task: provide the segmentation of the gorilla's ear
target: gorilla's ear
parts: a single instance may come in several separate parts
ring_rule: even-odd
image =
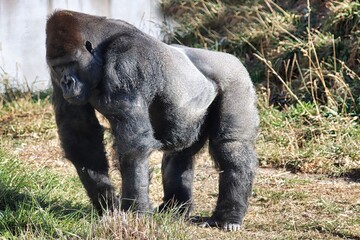
[[[86,49],[90,52],[89,53],[93,54],[94,50],[91,43],[92,42],[86,41],[85,44]]]

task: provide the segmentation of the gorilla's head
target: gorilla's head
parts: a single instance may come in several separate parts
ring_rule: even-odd
[[[62,11],[60,12],[55,12],[48,20],[46,28],[46,42],[47,62],[56,85],[61,88],[64,98],[70,103],[78,105],[85,104],[89,99],[101,78],[102,74],[102,62],[97,51],[93,46],[87,35],[86,37],[86,31],[80,29],[81,24],[79,23],[77,18],[73,17],[71,12]]]

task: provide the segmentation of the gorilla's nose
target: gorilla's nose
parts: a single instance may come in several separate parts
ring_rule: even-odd
[[[74,77],[73,77],[69,75],[65,75],[61,80],[60,83],[62,86],[64,88],[68,90],[70,90],[75,85],[75,81]]]

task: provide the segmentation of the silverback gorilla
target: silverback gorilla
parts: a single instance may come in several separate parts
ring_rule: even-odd
[[[92,203],[101,214],[103,207],[142,212],[152,211],[149,195],[149,167],[148,158],[151,152],[157,149],[163,151],[162,170],[164,197],[159,212],[178,206],[186,215],[192,207],[192,186],[194,171],[193,157],[208,140],[210,153],[219,171],[219,193],[216,207],[210,219],[202,225],[219,227],[230,231],[239,230],[248,206],[248,200],[251,194],[257,160],[254,148],[254,141],[257,134],[258,117],[255,92],[249,74],[237,58],[229,54],[174,45],[167,45],[142,32],[126,22],[69,11],[55,11],[47,21],[46,32],[46,58],[50,69],[53,88],[53,103],[60,140],[66,156],[74,165]],[[121,197],[117,198],[108,174],[108,164],[103,143],[103,130],[96,117],[95,109],[108,119],[114,136],[114,147],[117,153],[122,180]]]

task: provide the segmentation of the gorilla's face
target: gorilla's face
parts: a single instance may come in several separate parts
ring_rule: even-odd
[[[53,78],[56,84],[61,88],[63,95],[64,99],[70,103],[80,105],[87,103],[92,93],[94,88],[96,88],[99,78],[101,70],[98,63],[95,59],[93,49],[89,49],[89,45],[84,45],[83,49],[78,49],[67,55],[55,58],[48,59],[48,63],[55,78]]]

